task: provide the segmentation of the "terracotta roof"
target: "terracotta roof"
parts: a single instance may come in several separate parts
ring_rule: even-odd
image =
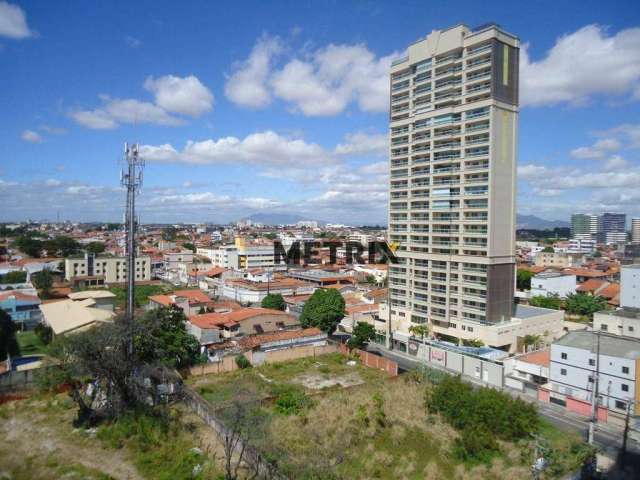
[[[518,357],[517,358],[518,361],[534,364],[546,367],[549,367],[550,363],[550,349],[547,349],[529,353]]]
[[[620,292],[620,283],[610,283],[602,289],[597,292],[597,295],[601,296],[608,299],[612,299],[617,296]]]
[[[576,291],[581,292],[593,292],[607,284],[607,281],[592,278],[579,285],[576,289]]]
[[[204,328],[216,328],[222,325],[230,326],[256,316],[261,315],[289,315],[283,311],[263,308],[243,308],[243,309],[222,313],[214,312],[190,316],[189,321],[195,325]]]
[[[197,275],[200,276],[212,277],[217,276],[225,272],[226,270],[225,268],[221,267],[214,267],[210,269],[205,271],[198,271]],[[195,276],[195,273],[190,275]]]
[[[305,303],[311,296],[311,294],[300,294],[302,295],[298,295],[284,296],[283,298],[287,304],[288,303],[294,304]]]
[[[573,274],[577,276],[585,277],[600,278],[609,276],[612,272],[603,272],[598,270],[579,268],[565,268],[562,273]]]
[[[379,288],[381,289],[377,289],[371,290],[364,295],[371,298],[386,297],[388,293],[388,289],[386,288]]]
[[[241,338],[238,343],[243,347],[251,349],[266,343],[312,337],[323,335],[323,332],[319,329],[315,327],[296,330],[284,330],[271,333],[257,335],[253,335]]]
[[[379,304],[366,304],[362,305],[354,305],[346,307],[346,313],[349,315],[356,313],[373,312],[377,312],[379,308]]]
[[[212,301],[202,290],[196,289],[194,290],[181,290],[175,291],[171,294],[180,297],[184,297],[188,299],[190,303],[207,303]]]
[[[17,300],[37,302],[41,302],[38,296],[25,294],[15,290],[11,290],[0,293],[0,301],[4,301],[10,297],[15,297]]]
[[[238,310],[242,308],[243,308],[239,303],[235,301],[230,300],[228,301],[222,301],[216,302],[211,305],[213,307],[214,311],[223,310]]]
[[[152,295],[154,296],[149,296],[149,300],[167,307],[173,305],[173,299],[166,295]]]

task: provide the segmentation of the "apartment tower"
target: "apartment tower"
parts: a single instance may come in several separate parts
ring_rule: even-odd
[[[631,222],[632,242],[635,243],[640,243],[640,218],[633,218]]]
[[[389,237],[399,243],[399,263],[390,267],[389,329],[395,339],[406,337],[412,324],[428,324],[433,333],[463,339],[484,338],[483,330],[510,322],[514,312],[516,159],[517,151],[519,39],[493,23],[472,30],[463,25],[435,31],[408,47],[407,56],[393,62],[391,68]]]

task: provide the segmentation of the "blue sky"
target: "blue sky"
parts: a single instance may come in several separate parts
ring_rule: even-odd
[[[124,197],[118,186],[123,142],[138,140],[147,159],[145,185],[139,200],[142,222],[229,221],[257,212],[284,212],[327,221],[351,223],[385,223],[387,196],[387,70],[390,60],[401,55],[408,44],[436,29],[462,22],[472,27],[493,20],[522,40],[518,212],[565,220],[572,211],[621,211],[640,217],[640,5],[636,2],[261,2],[60,2],[0,0],[0,221],[51,218],[106,221],[120,219]]]

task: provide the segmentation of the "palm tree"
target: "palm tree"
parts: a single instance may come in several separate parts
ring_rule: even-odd
[[[523,344],[525,352],[530,349],[527,347],[533,347],[532,350],[535,350],[538,346],[543,340],[541,336],[539,335],[533,335],[529,334],[524,336],[523,340]]]
[[[424,341],[425,336],[429,335],[430,330],[429,326],[425,324],[420,324],[418,325],[413,325],[409,327],[409,333],[416,336],[420,336],[421,340]]]

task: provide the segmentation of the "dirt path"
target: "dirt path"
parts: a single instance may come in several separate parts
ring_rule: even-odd
[[[79,464],[85,467],[102,473],[119,480],[137,480],[142,479],[124,451],[103,448],[98,441],[87,437],[81,433],[72,431],[70,425],[71,417],[65,419],[66,425],[51,425],[51,417],[34,409],[29,410],[29,404],[23,404],[19,408],[7,409],[7,418],[0,418],[0,437],[7,448],[1,454],[0,478],[4,468],[23,468],[25,460],[32,459],[33,463],[29,468],[37,469],[33,478],[53,478],[47,475],[47,471],[59,465]]]

